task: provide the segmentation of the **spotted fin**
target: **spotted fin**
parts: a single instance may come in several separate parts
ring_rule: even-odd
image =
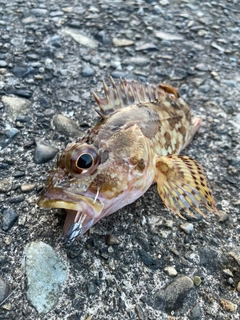
[[[153,85],[143,83],[139,81],[137,82],[133,80],[129,81],[120,79],[120,83],[116,83],[110,76],[112,87],[108,87],[103,78],[103,86],[105,94],[104,98],[99,97],[95,92],[92,92],[95,99],[100,109],[95,109],[103,118],[114,112],[117,109],[125,107],[134,104],[153,102],[160,101],[165,99],[167,95],[170,99],[175,100],[179,97],[177,90],[165,84]]]
[[[184,209],[189,216],[195,217],[193,213],[189,210],[191,207],[203,216],[205,216],[199,207],[201,203],[211,212],[217,213],[213,197],[207,183],[202,167],[194,160],[186,156],[178,155],[170,155],[168,156],[163,156],[157,159],[156,166],[155,180],[157,183],[158,192],[164,203],[167,207],[182,218],[185,219],[180,213],[180,209]]]

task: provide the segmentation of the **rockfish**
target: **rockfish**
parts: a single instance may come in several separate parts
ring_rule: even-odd
[[[110,77],[112,86],[108,87],[103,79],[105,97],[101,98],[93,92],[94,97],[99,107],[96,111],[101,117],[101,121],[97,124],[82,138],[67,145],[65,150],[58,156],[56,167],[51,171],[46,183],[46,186],[36,203],[41,207],[48,208],[64,208],[67,212],[64,228],[64,236],[71,242],[78,236],[82,235],[98,221],[139,198],[155,181],[157,185],[157,190],[164,204],[172,211],[184,219],[179,210],[184,209],[188,215],[194,217],[192,209],[205,216],[198,205],[202,204],[211,212],[217,211],[201,165],[187,156],[179,154],[190,142],[201,125],[201,118],[193,117],[187,104],[180,98],[177,90],[165,84],[152,85],[139,82],[123,80],[116,84]]]

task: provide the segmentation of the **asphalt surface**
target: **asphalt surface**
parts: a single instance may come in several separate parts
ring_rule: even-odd
[[[240,285],[239,209],[240,167],[240,5],[238,0],[205,2],[192,0],[128,1],[43,1],[10,1],[0,0],[0,222],[0,319],[66,319],[71,320],[146,319],[216,319],[220,320],[239,319]],[[48,173],[55,163],[54,155],[69,142],[80,136],[100,119],[92,107],[95,103],[90,90],[102,90],[101,78],[107,79],[110,75],[115,78],[139,79],[151,83],[165,82],[178,88],[181,96],[190,106],[194,114],[203,117],[203,126],[185,152],[204,166],[221,217],[209,214],[208,218],[184,221],[167,210],[162,203],[154,185],[137,201],[96,224],[89,235],[85,236],[68,248],[59,246],[62,235],[63,217],[60,210],[42,210],[36,206],[36,200],[43,187]],[[22,262],[25,248],[34,241],[41,241],[52,246],[67,270],[68,275],[56,298],[56,303],[51,311],[38,313],[27,296],[29,285]]]

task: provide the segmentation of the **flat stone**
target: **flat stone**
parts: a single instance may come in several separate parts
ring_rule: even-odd
[[[67,28],[63,30],[64,33],[72,37],[75,41],[84,46],[91,48],[96,48],[98,45],[98,43],[94,40],[84,35],[77,30],[71,28]]]
[[[54,116],[52,120],[52,127],[58,132],[68,137],[74,137],[79,138],[82,134],[82,132],[79,127],[77,123],[73,120],[61,114],[58,114]]]
[[[133,56],[135,57],[131,57],[123,60],[122,64],[125,65],[132,65],[130,64],[137,66],[145,66],[149,64],[150,62],[150,60],[148,58],[139,56]]]
[[[143,50],[151,51],[155,51],[160,49],[153,43],[145,43],[141,45],[140,45],[135,48],[136,51],[145,51]]]
[[[16,120],[16,119],[19,115],[23,115],[27,113],[31,104],[32,103],[28,100],[23,98],[7,96],[3,96],[2,99],[2,101],[6,109],[6,111],[8,115],[12,120]]]
[[[135,43],[131,40],[122,38],[122,39],[117,38],[113,38],[113,45],[117,47],[119,47],[130,46],[134,44]]]
[[[9,293],[9,289],[10,289],[8,284],[2,279],[0,277],[0,303],[6,298]]]
[[[175,34],[167,33],[160,31],[156,31],[155,34],[156,38],[163,39],[161,40],[177,41],[182,41],[184,38],[180,35]]]
[[[4,231],[8,231],[14,224],[16,221],[18,217],[18,215],[10,208],[6,208],[8,209],[3,210],[2,219],[2,228]]]
[[[36,147],[35,151],[34,158],[35,163],[40,164],[46,163],[47,162],[53,159],[58,152],[58,149],[55,147],[41,140],[40,141],[36,141]]]
[[[57,304],[59,296],[62,290],[62,287],[67,277],[67,271],[65,267],[52,247],[40,241],[41,242],[33,242],[29,244],[25,247],[24,256],[23,267],[26,274],[27,280],[27,298],[36,309],[40,313],[47,313]]]

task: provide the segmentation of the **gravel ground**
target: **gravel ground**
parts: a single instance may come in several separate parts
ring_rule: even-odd
[[[0,149],[0,219],[2,223],[0,231],[0,319],[66,319],[70,320],[129,319],[150,320],[157,319],[240,319],[240,276],[239,217],[240,159],[239,134],[240,126],[240,5],[238,0],[225,1],[169,0],[116,0],[88,1],[0,0]],[[165,82],[178,88],[181,95],[190,105],[194,113],[205,119],[198,135],[184,153],[192,157],[204,166],[220,213],[219,217],[211,215],[205,219],[183,221],[168,211],[161,202],[154,185],[136,202],[117,212],[95,225],[90,235],[86,235],[69,248],[58,246],[62,236],[63,217],[60,210],[44,210],[36,207],[36,201],[49,171],[54,163],[53,157],[68,142],[81,135],[100,119],[92,107],[94,103],[90,90],[101,90],[101,78],[108,76],[139,79],[152,83]],[[54,296],[55,304],[47,314],[48,304],[39,314],[33,306],[29,294],[30,281],[26,276],[26,266],[22,264],[24,252],[35,241],[47,244],[54,249],[55,258],[67,269],[67,277],[63,285]]]

